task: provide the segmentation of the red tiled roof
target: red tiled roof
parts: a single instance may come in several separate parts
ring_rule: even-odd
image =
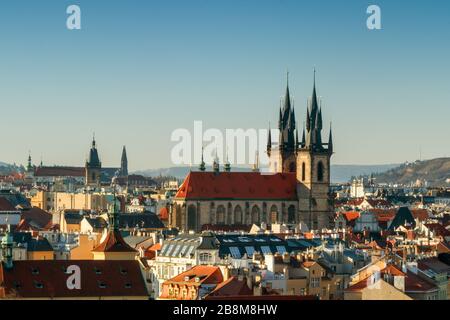
[[[417,275],[409,271],[408,270],[405,280],[405,291],[406,293],[411,292],[419,292],[434,291],[438,291],[437,287],[431,283],[423,279]]]
[[[388,207],[392,206],[392,202],[391,204],[389,201],[382,199],[367,199],[367,202],[373,207]]]
[[[216,288],[206,297],[231,296],[253,295],[253,292],[248,286],[245,279],[240,281],[237,277],[230,277],[229,279],[223,282],[216,286]]]
[[[410,210],[414,218],[420,220],[420,221],[424,221],[428,219],[429,215],[427,210],[425,209],[412,209]]]
[[[348,222],[356,219],[360,217],[360,213],[356,211],[350,211],[342,213],[345,218],[347,221]]]
[[[395,216],[397,211],[394,209],[372,209],[369,211],[375,213],[376,219],[377,217],[378,222],[387,222],[392,220]]]
[[[364,200],[363,198],[359,198],[357,199],[353,199],[349,200],[345,203],[344,204],[344,205],[355,206],[359,206]]]
[[[0,299],[2,294],[9,296],[23,298],[76,298],[99,297],[116,297],[125,296],[144,297],[148,296],[146,286],[140,268],[138,261],[105,260],[27,260],[25,261],[14,261],[12,269],[6,269],[0,262],[0,282],[4,288],[4,292],[0,286]],[[71,265],[75,265],[79,267],[81,272],[81,289],[69,289],[67,286],[67,281],[70,275],[65,270]]]
[[[391,264],[387,266],[382,270],[381,271],[382,274],[389,274],[395,276],[403,276],[407,275],[395,266]]]
[[[16,209],[6,198],[2,197],[0,197],[0,211],[16,211]]]
[[[44,177],[53,176],[61,176],[80,177],[84,177],[85,175],[85,168],[83,167],[68,167],[64,166],[64,167],[55,166],[53,167],[37,167],[34,175],[39,177],[40,176]]]
[[[31,209],[22,211],[21,214],[22,219],[24,219],[28,222],[31,223],[41,229],[44,229],[48,227],[51,227],[52,223],[52,215],[46,211],[43,210],[37,207],[32,207]]]
[[[442,225],[438,223],[430,223],[424,225],[438,236],[447,237],[445,236],[450,236],[450,231],[448,230]]]
[[[162,246],[161,243],[157,243],[148,248],[147,249],[144,253],[144,255],[146,258],[151,260],[155,258],[156,254],[156,251],[162,250],[161,249]]]
[[[198,265],[166,281],[165,283],[179,283],[204,284],[218,284],[223,282],[223,277],[220,268],[215,266],[208,266]],[[196,281],[196,277],[200,278],[198,283]],[[185,278],[188,277],[188,279]]]
[[[169,213],[166,207],[162,207],[159,212],[159,216],[160,220],[168,220],[169,217]]]
[[[114,230],[110,230],[107,235],[104,241],[97,246],[97,247],[92,250],[94,252],[136,252],[136,250],[128,245],[124,240],[122,236],[119,231]]]
[[[265,175],[258,172],[222,172],[218,173],[210,172],[190,172],[180,187],[175,197],[179,199],[276,199],[297,200],[296,188],[297,184],[296,175],[293,173],[285,173],[269,174]]]

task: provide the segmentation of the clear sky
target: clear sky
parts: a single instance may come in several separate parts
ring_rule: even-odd
[[[205,127],[224,128],[267,128],[269,121],[276,125],[280,97],[284,92],[288,67],[298,123],[302,124],[306,110],[306,100],[312,90],[313,67],[317,69],[318,94],[322,97],[325,129],[332,120],[336,152],[332,163],[347,164],[370,164],[393,163],[418,159],[420,147],[423,159],[450,155],[450,3],[446,1],[376,1],[222,0],[139,1],[99,0],[16,0],[0,2],[0,161],[25,164],[29,149],[36,163],[43,157],[44,164],[83,165],[94,130],[102,162],[106,166],[119,166],[122,144],[127,146],[130,170],[170,166],[171,132],[177,128],[193,129],[193,120],[203,120]],[[382,30],[369,31],[366,27],[366,8],[371,4],[380,5],[382,17]],[[81,30],[67,30],[66,25],[66,7],[72,4],[81,6]]]

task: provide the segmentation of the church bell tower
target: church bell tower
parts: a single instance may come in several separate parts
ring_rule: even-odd
[[[322,112],[321,107],[318,102],[314,74],[314,83],[312,96],[308,104],[305,124],[306,128],[303,129],[302,140],[298,145],[297,154],[297,191],[299,202],[299,212],[300,220],[306,223],[310,228],[315,230],[329,227],[334,213],[334,210],[330,196],[330,160],[333,153],[333,147],[331,125],[327,144],[322,141]]]
[[[101,164],[96,146],[95,136],[92,142],[92,145],[90,151],[88,160],[86,161],[85,168],[85,184],[88,186],[96,187],[100,186],[101,178]]]

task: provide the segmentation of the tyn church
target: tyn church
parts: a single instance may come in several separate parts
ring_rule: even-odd
[[[212,172],[206,172],[204,162],[200,166],[200,171],[191,171],[185,179],[178,191],[170,210],[169,225],[185,231],[190,230],[198,231],[212,226],[231,230],[254,224],[267,224],[278,223],[293,224],[304,223],[311,229],[315,230],[329,227],[334,213],[334,209],[330,195],[330,159],[333,153],[333,147],[331,127],[328,137],[328,142],[324,143],[322,137],[323,122],[314,79],[312,95],[308,102],[305,122],[300,141],[296,126],[295,113],[288,83],[280,111],[278,124],[279,138],[278,144],[274,144],[269,130],[267,149],[270,170],[273,174],[268,175],[257,172],[231,172],[229,164],[225,164],[223,173],[220,171],[218,161],[214,163]]]

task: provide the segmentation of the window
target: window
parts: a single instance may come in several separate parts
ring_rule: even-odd
[[[207,263],[212,261],[212,257],[211,253],[200,253],[199,258],[200,262],[205,262]]]
[[[170,244],[166,252],[166,255],[169,256],[170,256],[172,251],[174,247],[174,244]]]
[[[317,171],[317,177],[318,181],[323,181],[324,170],[323,163],[320,161],[319,160]]]
[[[249,257],[253,256],[254,252],[255,252],[255,248],[251,246],[246,246],[245,248],[246,252]]]
[[[190,246],[188,251],[187,252],[185,256],[187,257],[191,257],[190,256],[194,250],[196,248],[194,246]]]
[[[271,254],[272,252],[269,246],[261,246],[261,250],[263,254]]]
[[[236,247],[230,247],[229,249],[232,257],[237,259],[241,258],[241,254],[238,248]]]
[[[276,246],[277,252],[281,254],[286,253],[287,251],[285,247],[286,246]]]
[[[174,252],[173,252],[172,256],[178,256],[179,253],[181,249],[181,245],[177,245],[175,248]]]
[[[320,284],[320,278],[314,277],[315,278],[311,278],[310,285],[313,288],[318,288]]]
[[[305,170],[306,172],[305,168],[305,164],[303,161],[302,166],[302,181],[305,181]]]

